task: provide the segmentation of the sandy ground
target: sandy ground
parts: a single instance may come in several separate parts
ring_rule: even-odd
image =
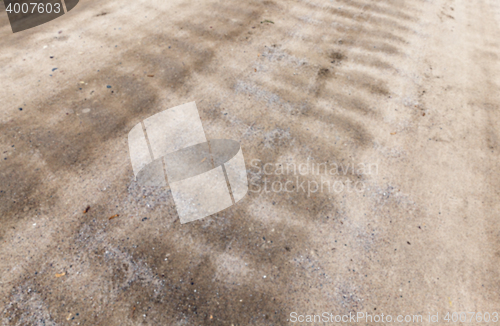
[[[4,8],[0,14],[0,153],[0,318],[2,325],[293,325],[290,314],[357,313],[424,316],[422,325],[428,325],[427,315],[439,313],[441,325],[447,312],[500,312],[499,284],[500,238],[498,217],[500,84],[500,2],[492,0],[394,0],[138,1],[84,0],[73,10],[59,19],[24,32],[12,34]],[[249,193],[239,204],[203,220],[181,225],[169,190],[138,186],[134,179],[128,152],[127,134],[134,125],[159,111],[196,100],[207,138],[235,139],[241,143],[251,184]],[[277,186],[289,180],[310,183],[328,181],[359,185],[356,191],[324,189],[311,193],[298,187],[287,193]],[[302,175],[274,171],[281,163],[318,164],[326,162],[339,173],[309,172]],[[369,172],[356,167],[377,166]]]

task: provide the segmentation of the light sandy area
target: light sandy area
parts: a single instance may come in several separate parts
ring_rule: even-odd
[[[500,242],[499,217],[500,2],[493,0],[390,0],[142,1],[83,0],[70,13],[41,26],[13,35],[3,8],[0,13],[0,319],[1,325],[292,325],[291,315],[323,314],[423,315],[422,325],[429,325],[428,314],[439,314],[441,326],[447,312],[500,312],[499,283]],[[139,186],[134,179],[126,137],[133,126],[157,112],[195,100],[208,139],[235,139],[242,144],[251,190],[239,203],[211,217],[181,225],[169,189]],[[312,167],[307,173],[281,173],[279,166],[287,163]],[[322,162],[339,173],[325,173]],[[278,188],[288,182],[290,192]],[[339,185],[333,192],[326,183]]]

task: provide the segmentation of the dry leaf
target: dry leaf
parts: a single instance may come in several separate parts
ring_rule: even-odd
[[[110,217],[109,218],[110,221],[112,219],[119,216],[119,214],[116,214],[114,215]]]
[[[154,75],[152,74],[148,74],[147,77],[154,77]]]
[[[58,278],[66,275],[66,274],[64,271],[63,273],[57,274],[54,275]]]

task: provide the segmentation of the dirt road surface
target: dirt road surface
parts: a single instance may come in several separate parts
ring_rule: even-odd
[[[423,315],[422,325],[429,325],[428,314],[439,314],[441,325],[447,312],[499,312],[500,250],[499,216],[500,2],[492,0],[394,0],[138,1],[84,0],[68,14],[42,26],[12,34],[4,7],[0,13],[0,163],[0,318],[2,325],[294,325],[292,315],[322,314]],[[242,143],[251,189],[241,202],[222,212],[195,222],[180,225],[170,190],[139,186],[134,179],[126,137],[134,125],[157,112],[195,100],[208,139],[234,139]],[[296,173],[279,171],[279,166],[287,163],[319,168]],[[372,324],[363,319],[345,324]],[[338,168],[325,174],[324,165]],[[332,191],[326,180],[339,186]]]

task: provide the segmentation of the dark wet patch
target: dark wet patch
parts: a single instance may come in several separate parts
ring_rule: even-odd
[[[387,62],[370,56],[364,56],[358,55],[355,60],[355,63],[360,64],[379,69],[384,70],[395,70],[394,66]]]
[[[332,51],[329,55],[329,59],[333,60],[330,62],[332,63],[340,63],[347,58],[345,55],[340,52]]]
[[[146,71],[154,73],[155,77],[159,79],[162,86],[172,91],[178,91],[189,92],[190,87],[188,82],[193,73],[201,74],[205,74],[213,72],[209,68],[214,56],[214,52],[211,48],[203,47],[196,47],[192,44],[162,35],[155,34],[146,38],[143,42],[154,42],[157,46],[155,53],[145,53],[137,48],[126,52],[123,57],[124,60],[140,61],[142,66]]]
[[[405,13],[404,10],[399,9],[397,5],[383,7],[378,5],[374,3],[367,4],[363,2],[359,1],[343,0],[338,0],[345,5],[364,10],[369,11],[387,16],[397,20],[408,21],[413,21],[413,22],[417,21],[416,16]],[[413,10],[414,12],[417,10]]]
[[[13,227],[22,219],[28,216],[34,216],[48,213],[51,207],[58,199],[55,193],[58,187],[55,180],[47,181],[46,176],[49,170],[32,157],[33,154],[32,145],[29,141],[29,137],[23,128],[15,125],[11,121],[0,126],[0,139],[4,143],[15,143],[15,150],[8,160],[3,161],[0,176],[0,219],[5,227],[1,229],[0,235]]]
[[[321,68],[318,72],[318,77],[328,77],[326,76],[330,75],[330,70],[327,68]]]
[[[386,85],[385,81],[372,77],[367,74],[355,72],[349,74],[350,77],[347,82],[357,87],[367,90],[371,93],[375,95],[381,95],[386,96],[390,94],[390,92]]]
[[[208,14],[204,14],[196,16],[196,23],[188,19],[178,23],[180,28],[189,32],[192,36],[196,36],[202,38],[204,42],[209,41],[242,41],[242,35],[252,28],[252,24],[258,25],[262,19],[266,9],[276,9],[276,4],[257,2],[259,1],[251,1],[242,6],[235,6],[229,2],[221,3],[209,3],[205,5],[203,12]]]
[[[104,143],[115,138],[125,138],[128,132],[128,127],[136,121],[136,114],[141,113],[145,116],[155,108],[156,96],[154,91],[150,89],[148,85],[141,81],[124,75],[118,75],[105,70],[100,73],[99,78],[106,79],[107,73],[114,83],[116,92],[107,93],[94,84],[85,87],[85,95],[79,95],[78,86],[70,86],[40,104],[36,113],[40,118],[55,111],[61,115],[59,121],[55,124],[50,126],[42,125],[36,122],[27,123],[28,117],[18,120],[15,125],[7,125],[11,130],[20,129],[26,134],[25,142],[30,144],[34,150],[39,152],[43,160],[47,163],[47,167],[55,173],[61,173],[61,170],[73,170],[77,167],[88,166],[101,155],[97,150],[101,148]],[[96,80],[98,76],[86,76],[86,80]],[[82,109],[91,108],[90,113],[82,114]],[[60,111],[60,107],[66,107],[68,111]],[[75,98],[69,103],[67,98]],[[89,94],[92,90],[96,90],[93,94]]]

